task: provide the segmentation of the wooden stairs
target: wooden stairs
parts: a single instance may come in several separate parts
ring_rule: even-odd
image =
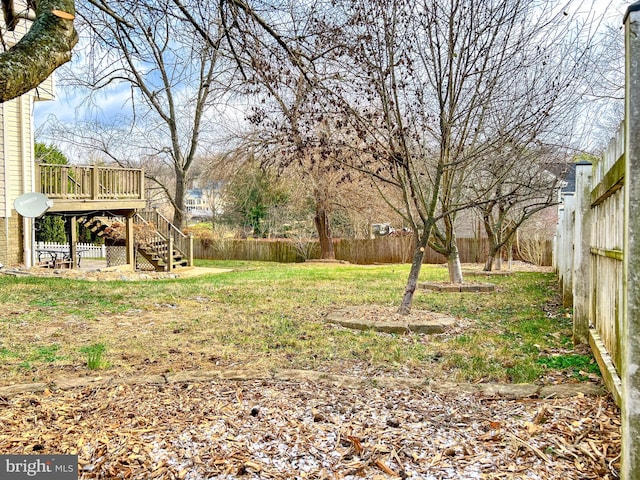
[[[192,266],[192,243],[190,237],[187,237],[164,217],[156,212],[140,212],[135,214],[135,226],[134,237],[136,253],[147,261],[155,271],[170,271],[181,268]],[[98,236],[108,235],[108,229],[117,221],[112,217],[94,215],[80,218],[79,222]]]
[[[136,245],[136,252],[143,257],[153,266],[156,271],[170,271],[175,269],[189,266],[189,262],[182,253],[174,248],[170,257],[167,253],[169,248],[167,241],[157,241],[152,244],[144,244]],[[172,262],[169,268],[168,266],[168,261]]]
[[[136,228],[136,252],[143,257],[153,266],[156,271],[171,271],[175,269],[193,266],[193,241],[191,236],[186,236],[161,214],[155,210],[138,211],[134,217]]]
[[[78,223],[83,225],[96,235],[100,237],[104,236],[106,230],[110,227],[113,222],[113,220],[106,217],[98,216],[87,216],[78,218]]]

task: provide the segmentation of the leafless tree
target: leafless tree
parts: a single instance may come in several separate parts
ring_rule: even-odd
[[[597,41],[593,46],[594,51],[590,58],[591,62],[584,82],[587,86],[586,97],[589,101],[586,103],[581,121],[584,129],[582,135],[585,139],[583,148],[592,153],[604,148],[624,117],[624,90],[625,74],[624,31],[620,21],[620,17],[616,16],[616,22],[611,21],[598,31]]]
[[[481,218],[489,243],[489,250],[483,270],[491,271],[495,263],[499,270],[501,265],[501,251],[512,243],[523,224],[540,212],[557,204],[561,178],[557,173],[564,174],[568,167],[562,152],[526,151],[511,148],[478,165],[474,170],[469,191],[483,199],[475,208]]]
[[[68,86],[87,89],[95,95],[103,95],[107,92],[130,92],[121,102],[127,102],[121,116],[104,121],[97,118],[82,125],[69,126],[71,141],[99,151],[106,157],[123,166],[136,165],[143,158],[156,160],[171,168],[174,180],[168,184],[164,177],[148,176],[162,190],[173,208],[173,223],[180,229],[186,215],[184,202],[191,167],[197,155],[202,153],[202,137],[211,126],[216,114],[214,107],[224,105],[230,82],[226,63],[221,52],[224,36],[216,9],[191,8],[190,14],[208,25],[209,37],[205,40],[198,35],[192,24],[183,17],[170,0],[155,0],[151,2],[130,2],[122,0],[111,0],[107,3],[85,2],[79,12],[78,28],[87,36],[84,68],[76,68],[63,80]]]
[[[283,174],[293,169],[312,193],[315,206],[314,224],[319,238],[322,259],[335,259],[331,227],[331,215],[335,200],[337,184],[341,182],[341,163],[336,157],[347,154],[346,150],[333,142],[331,119],[327,114],[321,90],[315,84],[323,80],[319,68],[331,28],[321,18],[324,6],[320,0],[303,3],[285,0],[277,3],[253,3],[251,13],[229,3],[229,15],[241,22],[236,28],[237,39],[230,41],[236,59],[246,80],[246,90],[252,103],[248,117],[254,132],[248,137],[252,150],[259,153],[265,165],[277,167]]]
[[[350,2],[344,14],[352,19],[344,36],[353,40],[353,47],[336,59],[346,71],[341,83],[332,86],[331,91],[339,93],[338,100],[365,146],[365,161],[355,166],[379,181],[396,186],[402,193],[403,203],[398,206],[416,236],[416,248],[400,311],[408,313],[416,287],[424,253],[430,243],[448,256],[451,281],[462,281],[455,239],[455,218],[458,213],[490,200],[479,193],[470,196],[467,186],[475,169],[492,156],[501,155],[514,145],[526,151],[539,144],[566,141],[564,125],[569,105],[582,72],[589,33],[566,6],[551,1],[491,0],[481,2],[426,0],[417,3],[403,0],[383,1]],[[486,185],[487,191],[496,192],[495,185]]]
[[[322,259],[335,259],[331,229],[331,217],[337,185],[340,179],[340,163],[335,157],[344,153],[332,143],[329,130],[322,116],[318,111],[317,93],[301,74],[291,77],[290,72],[281,70],[277,65],[258,65],[253,71],[252,78],[257,91],[254,96],[258,98],[249,117],[255,130],[251,138],[259,152],[264,165],[277,167],[282,173],[292,170],[296,172],[312,194],[315,205],[314,225],[318,234]]]

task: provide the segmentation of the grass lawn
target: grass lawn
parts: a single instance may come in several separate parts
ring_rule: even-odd
[[[287,264],[244,262],[199,261],[198,266],[234,268],[233,272],[169,280],[90,282],[65,278],[0,276],[0,385],[28,381],[46,381],[65,375],[114,375],[121,376],[233,367],[273,370],[284,368],[310,369],[350,375],[387,375],[420,377],[436,380],[475,382],[501,381],[522,382],[578,381],[597,377],[598,368],[587,350],[574,351],[571,339],[571,320],[559,303],[555,274],[524,272],[489,280],[498,286],[496,293],[438,293],[416,292],[413,308],[451,314],[461,319],[460,326],[449,333],[428,336],[415,334],[399,335],[354,331],[323,322],[330,311],[348,306],[371,304],[387,306],[399,304],[408,273],[409,265],[362,266],[335,264]],[[421,281],[440,281],[448,278],[445,267],[424,265]]]

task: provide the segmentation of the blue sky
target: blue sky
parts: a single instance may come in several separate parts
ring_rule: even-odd
[[[88,120],[97,114],[105,118],[110,118],[123,113],[127,114],[131,112],[130,103],[130,91],[128,86],[122,85],[118,88],[114,88],[95,93],[89,102],[86,91],[82,90],[62,87],[56,83],[55,100],[49,101],[37,102],[34,108],[34,123],[36,128],[45,123],[50,116],[54,116],[62,123],[82,122]]]

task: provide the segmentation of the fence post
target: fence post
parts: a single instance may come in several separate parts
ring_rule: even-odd
[[[559,279],[560,289],[562,286],[563,277],[564,271],[564,264],[562,254],[565,234],[565,208],[563,204],[560,204],[558,211],[558,224],[554,254],[556,260],[555,263]]]
[[[625,190],[624,284],[624,310],[622,330],[622,379],[622,439],[621,476],[622,480],[640,479],[640,1],[629,5],[624,21],[626,42],[625,119],[626,123],[625,136],[626,165],[624,186]]]
[[[590,195],[591,191],[592,165],[588,162],[581,162],[576,165],[576,186],[575,219],[573,292],[573,335],[574,345],[588,343],[590,306],[590,293],[589,289],[590,269],[591,223],[592,219]]]
[[[575,221],[574,217],[575,209],[575,199],[574,194],[566,193],[564,197],[563,228],[561,250],[560,254],[562,261],[562,292],[563,306],[568,307],[572,307],[573,303],[573,271],[574,267],[573,263],[574,255],[573,251],[575,238]]]

